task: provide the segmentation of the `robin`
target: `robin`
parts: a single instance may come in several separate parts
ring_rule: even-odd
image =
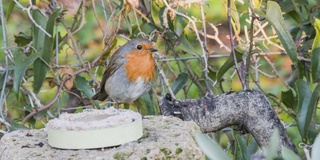
[[[104,73],[102,78],[100,91],[93,96],[92,99],[95,100],[103,101],[109,97],[116,102],[116,107],[120,103],[131,103],[150,90],[152,86],[155,73],[155,63],[151,53],[159,51],[155,47],[153,42],[146,39],[137,39],[131,40],[121,47],[112,55],[109,63]]]

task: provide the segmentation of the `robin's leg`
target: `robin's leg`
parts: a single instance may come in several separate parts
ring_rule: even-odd
[[[115,101],[116,105],[115,104],[117,110],[118,108],[119,110],[119,102],[117,101]]]

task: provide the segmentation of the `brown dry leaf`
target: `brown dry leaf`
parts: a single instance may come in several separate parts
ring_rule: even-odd
[[[75,87],[71,87],[73,88],[69,89],[69,97],[66,107],[65,111],[69,113],[74,113],[77,107],[79,107],[81,103],[81,92]]]
[[[73,72],[72,68],[68,67],[64,68],[63,68],[59,70],[60,74],[64,77],[61,78],[63,79],[72,74]],[[74,77],[70,78],[70,79],[66,81],[65,86],[69,90],[73,87],[73,83]]]
[[[132,6],[130,7],[136,8],[140,7],[139,6],[140,1],[138,0],[127,0],[127,4],[128,3]]]
[[[77,12],[79,8],[82,1],[83,0],[57,0],[57,3],[63,7],[63,8],[67,10],[67,14],[75,15]]]

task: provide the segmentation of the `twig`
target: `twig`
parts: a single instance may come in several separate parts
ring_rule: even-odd
[[[85,64],[84,63],[81,55],[80,54],[80,53],[76,44],[76,42],[73,36],[73,32],[72,34],[71,32],[68,28],[65,22],[64,21],[63,19],[62,21],[61,21],[65,28],[67,32],[68,36],[69,37],[70,37],[72,44],[72,49],[75,53],[77,57],[77,58],[81,65]]]
[[[277,76],[287,89],[289,89],[290,88],[286,81],[282,78],[274,65],[267,56],[264,56],[264,58],[271,67]]]
[[[265,23],[267,24],[262,26],[261,25],[259,22],[257,25],[259,28],[257,31],[258,32],[254,34],[254,35],[258,33],[260,31],[265,39],[266,39],[269,44],[271,44],[276,47],[284,51],[285,49],[279,45],[275,43],[270,40],[272,38],[276,38],[279,36],[269,36],[269,38],[263,29],[264,27],[267,26],[268,22]]]
[[[138,26],[139,34],[141,33],[143,34],[141,34],[144,39],[146,34],[143,32],[142,32],[139,22],[136,11],[134,7],[131,8],[134,8],[133,12],[134,10],[134,15],[136,22],[137,28]]]
[[[73,74],[69,76],[63,80],[62,80],[55,96],[52,101],[51,101],[47,104],[43,106],[42,106],[38,109],[34,110],[25,117],[22,121],[22,125],[24,125],[29,118],[30,118],[39,112],[45,110],[49,109],[54,103],[57,99],[58,98],[65,83],[74,76],[76,75],[75,73],[79,74],[80,73],[86,71],[86,68],[83,68],[79,70]]]
[[[166,77],[161,67],[160,66],[157,62],[156,60],[155,63],[159,71],[159,75],[160,75],[163,81],[167,87],[168,90],[171,96],[171,97],[175,99],[175,96],[171,88],[167,78]]]
[[[275,79],[275,78],[279,78],[277,76],[271,75],[262,71],[261,70],[251,66],[251,68],[255,69],[257,73],[263,74],[261,74],[269,78],[268,78]],[[259,82],[259,79],[256,79],[256,82]],[[259,75],[259,74],[258,75]],[[258,76],[259,77],[259,76]]]
[[[31,10],[33,6],[31,0],[29,0],[29,4],[28,8],[23,7],[17,0],[13,0],[23,11],[27,11],[28,16],[34,25],[38,28],[48,36],[51,38],[52,36],[44,29],[33,19],[31,12]]]
[[[253,46],[253,34],[254,28],[253,30],[255,18],[254,16],[251,16],[250,32],[249,39],[250,37],[249,42],[250,42],[249,46],[249,50],[245,61],[246,65],[245,74],[245,82],[246,88],[249,88],[249,79],[250,65],[252,52]],[[250,4],[249,5],[250,7]]]
[[[133,7],[132,7],[134,11],[134,12],[138,13],[141,17],[143,19],[145,19],[147,23],[150,23],[151,22],[149,18],[148,20],[148,17],[145,15],[139,10]]]
[[[199,0],[200,2],[200,8],[201,12],[202,24],[204,35],[204,48],[207,52],[208,51],[207,46],[207,35],[206,37],[207,34],[206,25],[205,12],[204,14],[203,3],[202,5],[201,0]]]
[[[59,65],[59,35],[58,37],[59,31],[59,26],[56,22],[56,35],[55,48],[56,64],[58,67]],[[60,115],[60,108],[61,110],[60,103],[60,98],[58,98],[57,101],[58,105],[57,106],[57,114]],[[59,80],[60,75],[58,71],[57,74],[55,77],[57,85],[60,85],[60,78]]]
[[[82,9],[81,16],[82,16],[81,20],[80,25],[77,29],[72,32],[72,34],[74,34],[81,30],[84,25],[86,24],[85,15],[85,9],[86,7],[85,6],[86,0],[83,0],[82,3]],[[68,30],[67,27],[66,29]]]
[[[93,8],[95,19],[96,19],[100,29],[101,29],[101,30],[104,36],[105,34],[103,28],[99,20],[96,9],[95,1],[93,0],[91,1]],[[104,3],[102,1],[103,11],[106,12],[104,7]],[[106,17],[105,15],[105,20],[107,20]]]
[[[5,120],[5,114],[4,116],[3,111],[4,109],[2,107],[7,105],[3,105],[6,99],[5,91],[6,85],[7,79],[8,81],[9,71],[8,72],[9,65],[7,53],[9,51],[6,49],[4,49],[5,59],[5,64],[6,68],[5,72],[3,76],[4,76],[0,98],[0,118],[4,120],[3,125],[4,123],[8,132],[9,130],[10,125],[7,125],[6,121]],[[3,6],[2,0],[0,0],[0,6],[1,24],[2,28],[3,46],[5,48],[7,48],[7,35],[5,21],[6,21],[4,17]]]
[[[197,59],[204,58],[201,56],[192,56],[188,57],[180,57],[170,58],[160,59],[156,60],[159,62],[168,61],[173,61],[184,60]],[[211,54],[207,57],[210,58],[218,58],[229,57],[229,54],[223,54],[217,55]]]
[[[243,90],[246,90],[247,89],[242,77],[241,74],[238,64],[235,51],[234,47],[233,34],[232,24],[230,23],[232,23],[231,16],[231,11],[230,0],[228,0],[228,16],[229,32],[230,38],[231,50],[233,57],[236,70],[240,81],[242,85]]]
[[[231,52],[230,48],[228,47],[220,40],[219,35],[219,31],[218,29],[214,24],[210,23],[209,24],[213,29],[215,33],[213,36],[212,34],[212,36],[207,34],[207,37],[212,39],[216,40],[216,41],[220,46],[220,48],[224,48],[228,51],[226,52]]]
[[[203,94],[207,94],[206,93],[205,87],[204,89],[202,85],[199,81],[198,78],[190,67],[185,60],[182,60],[182,61],[184,64],[187,70],[191,77],[191,79],[200,90]]]
[[[105,6],[104,1],[104,0],[99,1],[101,2],[101,5],[103,9],[103,13],[105,21],[109,20],[108,19],[108,18]],[[94,3],[94,0],[92,0],[92,3]],[[108,0],[109,3],[108,3],[110,6],[110,3]],[[109,8],[112,10],[112,7]]]

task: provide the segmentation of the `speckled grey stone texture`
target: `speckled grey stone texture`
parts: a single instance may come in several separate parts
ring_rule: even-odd
[[[47,140],[47,133],[45,129],[37,130],[21,130],[12,132],[3,136],[0,141],[0,160],[33,160],[44,159],[48,160],[52,159],[63,160],[98,160],[121,159],[142,159],[146,160],[157,159],[205,159],[204,155],[199,148],[193,138],[194,134],[200,130],[198,126],[193,121],[181,121],[179,118],[158,116],[152,116],[143,118],[143,137],[137,141],[121,145],[121,146],[111,148],[83,150],[68,150],[56,149],[49,146]]]

